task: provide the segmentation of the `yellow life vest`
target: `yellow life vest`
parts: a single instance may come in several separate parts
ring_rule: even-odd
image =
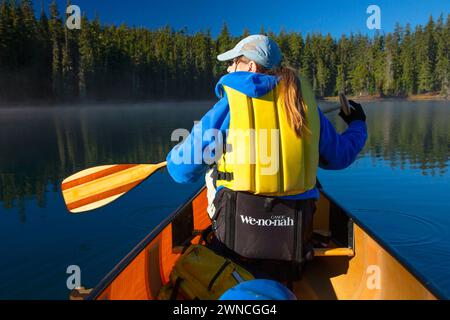
[[[272,91],[259,98],[252,98],[228,86],[223,86],[227,96],[230,109],[230,122],[226,149],[218,163],[218,177],[216,183],[217,187],[223,186],[236,191],[243,191],[262,195],[281,196],[297,194],[313,189],[315,185],[319,154],[320,123],[317,104],[312,89],[305,79],[300,78],[302,96],[306,105],[306,124],[309,132],[304,132],[300,139],[296,134],[295,130],[291,128],[283,100],[281,95],[283,83],[279,83]]]

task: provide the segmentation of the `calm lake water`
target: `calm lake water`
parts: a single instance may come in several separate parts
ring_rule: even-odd
[[[171,132],[176,128],[190,128],[212,104],[211,101],[180,103],[155,103],[132,105],[50,108],[28,108],[0,109],[0,299],[67,299],[69,291],[66,286],[68,265],[78,265],[81,269],[81,283],[86,287],[93,287],[138,243],[166,216],[193,194],[203,184],[181,185],[174,183],[165,171],[156,174],[134,190],[110,205],[93,212],[79,215],[67,214],[60,191],[60,182],[69,175],[91,166],[120,163],[156,163],[164,160],[167,153],[175,143],[170,141]],[[352,166],[342,171],[319,171],[319,178],[327,191],[345,207],[349,209],[377,235],[381,237],[443,296],[450,298],[450,177],[449,169],[450,142],[450,102],[426,102],[382,101],[362,104],[368,116],[369,137],[366,147]],[[327,114],[339,131],[343,131],[346,126],[336,113]]]

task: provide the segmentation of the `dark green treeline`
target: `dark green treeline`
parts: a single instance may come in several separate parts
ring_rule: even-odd
[[[168,26],[157,30],[101,24],[99,18],[89,21],[83,16],[81,30],[70,30],[65,27],[65,19],[59,12],[55,3],[50,6],[48,17],[43,9],[37,19],[30,0],[0,0],[0,102],[11,101],[22,101],[26,99],[60,101],[112,99],[158,99],[169,98],[192,99],[212,97],[214,84],[225,71],[225,66],[215,60],[217,54],[229,49],[243,37],[232,37],[225,24],[218,38],[213,39],[209,32],[198,32],[192,35],[185,30],[174,31]],[[377,34],[372,38],[359,34],[333,39],[330,35],[290,33],[282,31],[277,34],[261,31],[275,39],[280,45],[284,54],[286,63],[298,69],[311,80],[318,96],[333,96],[341,91],[354,95],[404,96],[419,93],[439,93],[447,97],[450,91],[450,64],[449,60],[450,18],[441,16],[436,21],[431,17],[425,26],[410,27],[397,25],[393,33]]]

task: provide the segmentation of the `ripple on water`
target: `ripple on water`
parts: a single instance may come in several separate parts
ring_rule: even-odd
[[[398,210],[386,210],[363,208],[365,209],[353,209],[351,212],[365,224],[377,235],[389,244],[393,246],[411,247],[416,246],[430,245],[438,243],[444,240],[448,235],[448,230],[438,223],[425,217],[410,213],[405,212]]]

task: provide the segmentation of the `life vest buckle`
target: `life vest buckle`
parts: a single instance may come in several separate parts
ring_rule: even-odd
[[[217,171],[217,180],[221,180],[230,181],[234,180],[234,176],[232,172],[227,172]]]

